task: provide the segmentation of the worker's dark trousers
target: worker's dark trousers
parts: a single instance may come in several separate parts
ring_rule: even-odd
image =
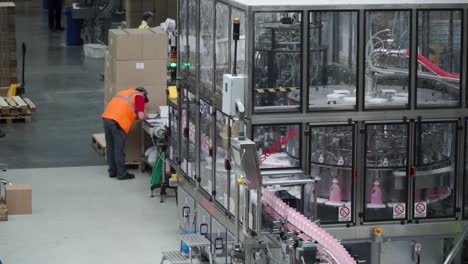
[[[59,8],[50,7],[48,8],[49,24],[49,29],[52,30],[59,29],[63,26],[61,26],[61,22],[62,8],[58,7]]]
[[[109,175],[114,176],[126,176],[127,172],[125,164],[125,147],[126,143],[127,135],[123,129],[114,120],[103,118],[104,130],[105,131],[106,147],[107,160],[109,167]]]

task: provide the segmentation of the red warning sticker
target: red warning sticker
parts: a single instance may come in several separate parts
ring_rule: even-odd
[[[393,207],[393,219],[404,219],[406,215],[406,205],[403,203],[396,203]]]
[[[417,218],[425,218],[427,215],[427,203],[425,202],[416,202],[414,208],[414,216]]]
[[[349,206],[345,205],[338,207],[338,221],[341,222],[347,222],[351,221],[351,210]]]

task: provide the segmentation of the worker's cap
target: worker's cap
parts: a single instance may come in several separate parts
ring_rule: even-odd
[[[147,11],[145,11],[143,15],[143,20],[146,20],[154,16],[153,12]]]
[[[143,93],[145,98],[145,102],[149,102],[149,100],[147,94],[147,90],[143,87],[138,87],[135,89],[139,92]]]

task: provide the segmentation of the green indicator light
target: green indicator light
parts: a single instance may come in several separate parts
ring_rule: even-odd
[[[177,67],[177,63],[175,62],[171,62],[170,65],[170,67],[175,68]]]
[[[191,63],[189,62],[185,62],[184,65],[186,67],[190,67],[191,65]]]

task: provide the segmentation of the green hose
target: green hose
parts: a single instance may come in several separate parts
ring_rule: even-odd
[[[162,160],[163,154],[161,149],[158,154],[158,157],[156,161],[153,166],[152,170],[151,185],[156,185],[160,184],[161,180],[161,176],[163,168],[164,162],[163,158]]]

